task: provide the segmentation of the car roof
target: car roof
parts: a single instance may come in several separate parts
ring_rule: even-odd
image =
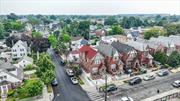
[[[177,81],[173,81],[176,83],[180,83],[180,80],[175,80]]]

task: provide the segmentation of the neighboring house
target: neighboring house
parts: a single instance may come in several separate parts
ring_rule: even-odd
[[[148,44],[139,42],[137,41],[129,41],[125,43],[130,46],[135,48],[137,52],[137,56],[141,65],[147,65],[152,66],[152,62],[153,58],[149,53],[149,48]]]
[[[105,60],[105,65],[107,69],[107,71],[111,74],[115,75],[116,74],[120,74],[122,72],[123,68],[123,64],[119,58],[119,54],[117,50],[110,45],[108,44],[100,44],[97,48],[100,53],[104,56]]]
[[[81,37],[73,37],[71,41],[71,46],[72,50],[76,50],[80,49],[83,45],[87,45],[89,43],[88,40],[85,39]]]
[[[101,41],[105,42],[103,43],[111,44],[113,42],[117,42],[117,39],[112,36],[103,36],[102,38],[101,36]]]
[[[79,50],[74,50],[70,52],[67,58],[68,61],[71,62],[75,63],[79,63]]]
[[[107,31],[106,33],[106,30],[102,29],[97,29],[95,32],[95,36],[97,37],[101,37],[106,35]]]
[[[173,35],[169,36],[170,40],[175,44],[176,50],[176,51],[180,52],[180,35]]]
[[[0,62],[0,91],[1,95],[6,95],[8,91],[15,88],[20,85],[21,85],[23,78],[23,70],[22,68],[18,68],[13,65],[10,63],[1,59]]]
[[[33,64],[33,59],[30,57],[26,56],[24,57],[16,64],[14,64],[15,66],[19,68],[23,68],[23,69],[28,65]]]
[[[119,53],[120,58],[124,64],[124,68],[131,68],[136,71],[138,71],[140,66],[139,61],[137,57],[137,53],[135,49],[132,47],[126,44],[125,44],[118,42],[114,42],[111,44]]]
[[[20,39],[17,43],[16,41],[16,45],[15,43],[11,49],[12,57],[13,58],[21,58],[25,56],[27,56],[28,53],[30,53],[30,50],[27,45],[27,42],[22,42]]]
[[[152,38],[148,41],[151,42],[153,42],[157,44],[160,44],[158,45],[162,47],[162,49],[161,50],[167,54],[168,55],[169,55],[174,51],[176,50],[176,47],[172,40],[171,40],[167,37],[160,36],[157,38]],[[157,50],[157,49],[156,48],[156,50]]]
[[[117,39],[118,42],[124,43],[128,41],[128,40],[127,36],[121,35],[113,35],[113,37]]]
[[[101,78],[104,71],[105,71],[104,58],[102,55],[90,46],[89,45],[85,45],[83,46],[79,49],[80,63],[81,64],[83,68],[86,72],[91,74],[92,79],[99,79]]]

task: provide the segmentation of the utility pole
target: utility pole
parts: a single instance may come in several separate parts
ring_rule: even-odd
[[[105,71],[105,101],[107,101],[107,75]]]

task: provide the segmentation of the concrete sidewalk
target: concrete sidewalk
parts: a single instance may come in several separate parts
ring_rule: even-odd
[[[171,96],[171,99],[168,99],[169,97],[166,96],[168,96],[175,94],[179,94],[179,98],[180,96],[180,89],[174,89],[172,90],[158,94],[149,98],[147,98],[143,100],[140,101],[154,101],[155,100],[162,101],[158,99],[164,98],[162,99],[166,99],[166,97],[167,97],[167,100],[165,101],[171,101],[173,100],[170,100],[174,98]],[[178,97],[173,97],[179,99],[180,100]]]
[[[47,87],[45,86],[43,89],[43,97],[40,99],[34,100],[37,101],[52,101],[52,100],[54,96],[53,91],[52,93],[48,93],[47,91]]]

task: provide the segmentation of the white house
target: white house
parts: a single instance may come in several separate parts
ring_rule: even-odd
[[[17,64],[13,64],[17,67],[20,68],[24,68],[28,65],[33,64],[33,59],[31,57],[25,56],[24,58],[23,56],[23,60],[22,58]]]
[[[105,42],[103,43],[111,44],[113,42],[117,42],[117,39],[112,36],[102,36],[101,39],[101,41]]]
[[[16,45],[15,43],[11,49],[12,57],[13,58],[21,58],[25,56],[27,56],[27,55],[29,52],[30,54],[29,49],[27,45],[27,42],[22,42],[20,39],[17,43],[16,41]]]
[[[23,69],[15,67],[15,66],[10,63],[6,61],[0,60],[0,91],[3,96],[3,94],[7,94],[7,93],[10,89],[14,89],[15,88],[21,84],[23,79]]]

